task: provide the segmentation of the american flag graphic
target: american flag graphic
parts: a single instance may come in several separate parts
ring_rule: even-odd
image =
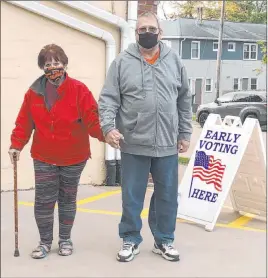
[[[215,189],[218,191],[222,191],[222,180],[226,166],[222,164],[220,159],[214,159],[214,155],[208,155],[203,151],[197,151],[196,154],[194,163],[193,174],[192,178],[198,178],[208,184],[213,184]]]

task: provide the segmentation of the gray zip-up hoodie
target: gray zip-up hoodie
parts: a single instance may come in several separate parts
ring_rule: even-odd
[[[192,96],[189,90],[187,74],[177,52],[160,41],[160,58],[152,65],[147,63],[141,55],[137,44],[130,44],[127,50],[119,54],[117,58],[113,61],[109,69],[106,80],[100,95],[99,102],[99,111],[101,127],[105,135],[116,126],[123,135],[125,139],[120,142],[121,151],[127,153],[155,157],[159,157],[178,154],[177,145],[178,140],[183,139],[189,141],[192,133]]]

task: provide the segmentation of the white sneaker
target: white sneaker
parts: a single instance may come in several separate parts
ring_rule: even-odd
[[[133,260],[135,255],[139,254],[139,249],[138,245],[135,244],[131,242],[123,242],[123,245],[121,249],[118,253],[117,256],[117,260],[121,262],[128,262],[132,260]]]
[[[180,257],[179,252],[175,249],[171,243],[167,244],[165,244],[157,245],[155,242],[154,244],[153,253],[161,255],[164,259],[171,261],[179,261],[180,259]]]

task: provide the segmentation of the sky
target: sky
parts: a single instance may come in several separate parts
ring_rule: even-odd
[[[172,13],[174,10],[174,9],[170,3],[170,1],[160,1],[159,5],[158,6],[158,16],[160,19],[161,20],[165,20],[164,14],[163,13],[163,9],[160,7],[164,6],[164,7],[166,14]],[[202,1],[202,6],[205,7],[210,5],[210,1]],[[186,2],[188,1],[175,1],[178,2],[182,2],[180,3]],[[174,0],[173,2],[175,2]]]
[[[165,20],[165,16],[164,18],[163,10],[160,8],[164,3],[164,7],[165,11],[167,14],[173,11],[173,9],[170,4],[169,1],[160,1],[160,3],[158,7],[158,16],[161,20]]]

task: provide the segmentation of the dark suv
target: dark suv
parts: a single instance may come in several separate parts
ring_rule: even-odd
[[[234,92],[226,93],[214,101],[216,102],[200,105],[198,108],[196,114],[196,120],[202,128],[207,118],[210,113],[219,114],[223,120],[227,115],[236,116],[240,116],[242,123],[249,117],[258,119],[261,126],[267,126],[267,93],[264,91],[240,91],[238,92]]]

